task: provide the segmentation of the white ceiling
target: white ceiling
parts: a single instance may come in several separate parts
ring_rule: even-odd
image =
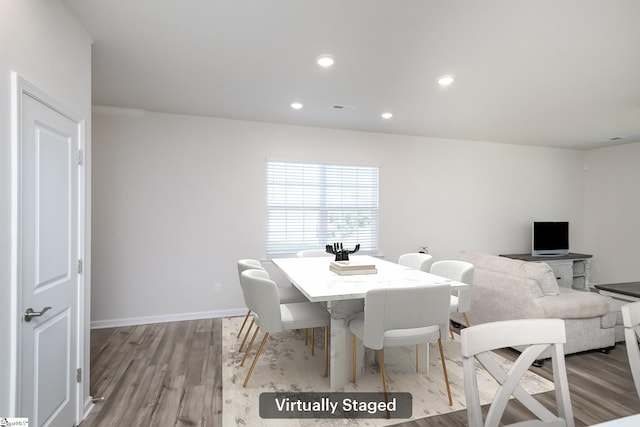
[[[93,104],[186,114],[400,134],[586,149],[607,145],[640,141],[640,0],[208,0],[64,0],[93,37]],[[332,54],[337,61],[332,69],[319,69],[314,60],[321,53]],[[435,81],[442,74],[456,74],[455,84],[444,90]],[[289,108],[293,100],[305,104],[299,112]],[[394,118],[384,121],[379,115],[390,110]],[[331,107],[336,104],[354,107],[340,110]],[[624,138],[610,143],[610,137]]]

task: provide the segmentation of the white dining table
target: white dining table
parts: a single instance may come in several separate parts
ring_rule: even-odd
[[[640,426],[640,414],[637,414],[629,416],[612,420],[605,422],[592,425],[592,427],[635,427]]]
[[[330,270],[331,257],[275,258],[273,262],[287,278],[296,287],[311,301],[325,304],[331,316],[330,367],[330,388],[335,391],[348,382],[351,377],[351,335],[348,329],[348,321],[354,314],[363,311],[365,293],[373,289],[397,286],[415,286],[447,283],[451,285],[453,290],[469,287],[464,283],[455,281],[407,267],[375,257],[365,255],[351,256],[351,262],[376,266],[377,274],[339,275]],[[385,354],[385,366],[388,359]],[[362,352],[357,356],[361,358]]]

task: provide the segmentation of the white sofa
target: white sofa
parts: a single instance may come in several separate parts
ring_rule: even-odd
[[[567,342],[564,347],[565,354],[597,349],[607,350],[615,345],[615,315],[609,312],[609,301],[604,297],[595,293],[558,287],[553,271],[547,263],[529,262],[491,255],[461,252],[460,259],[474,264],[474,278],[471,287],[471,308],[467,314],[471,325],[503,320],[530,318],[560,318],[565,320]],[[451,315],[454,321],[464,324],[461,316],[456,313]]]

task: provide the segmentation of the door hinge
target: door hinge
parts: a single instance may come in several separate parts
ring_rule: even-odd
[[[80,368],[77,369],[76,378],[78,383],[80,383],[82,380],[82,369]]]
[[[78,274],[82,274],[83,272],[83,262],[80,258],[77,263],[77,272]]]
[[[78,150],[77,157],[77,164],[79,165],[83,165],[84,157],[83,152],[82,150]]]

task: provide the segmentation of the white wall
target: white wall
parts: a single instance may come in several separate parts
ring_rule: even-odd
[[[587,151],[586,161],[585,228],[585,242],[594,252],[591,281],[596,284],[640,281],[640,192],[637,187],[640,182],[640,143],[635,143]]]
[[[0,6],[0,326],[0,406],[0,416],[13,416],[13,410],[10,406],[11,384],[10,380],[11,318],[11,211],[11,71],[16,71],[23,77],[86,119],[88,159],[90,159],[91,106],[90,91],[91,42],[88,35],[79,25],[63,3],[57,0],[4,0]],[[90,185],[90,169],[86,173]],[[84,396],[88,397],[88,381]],[[84,370],[88,373],[88,362]],[[86,342],[88,346],[88,327]],[[90,282],[86,280],[87,288]]]
[[[235,260],[246,257],[265,258],[265,163],[266,159],[372,165],[380,166],[380,250],[387,258],[395,261],[400,254],[428,244],[436,259],[455,257],[461,249],[498,253],[529,252],[531,219],[562,219],[572,221],[572,249],[585,250],[582,242],[584,153],[578,151],[357,132],[166,114],[119,111],[97,108],[93,117],[94,166],[92,323],[96,326],[161,320],[186,314],[192,316],[245,312],[237,277]],[[222,283],[223,293],[214,294],[213,283]]]

